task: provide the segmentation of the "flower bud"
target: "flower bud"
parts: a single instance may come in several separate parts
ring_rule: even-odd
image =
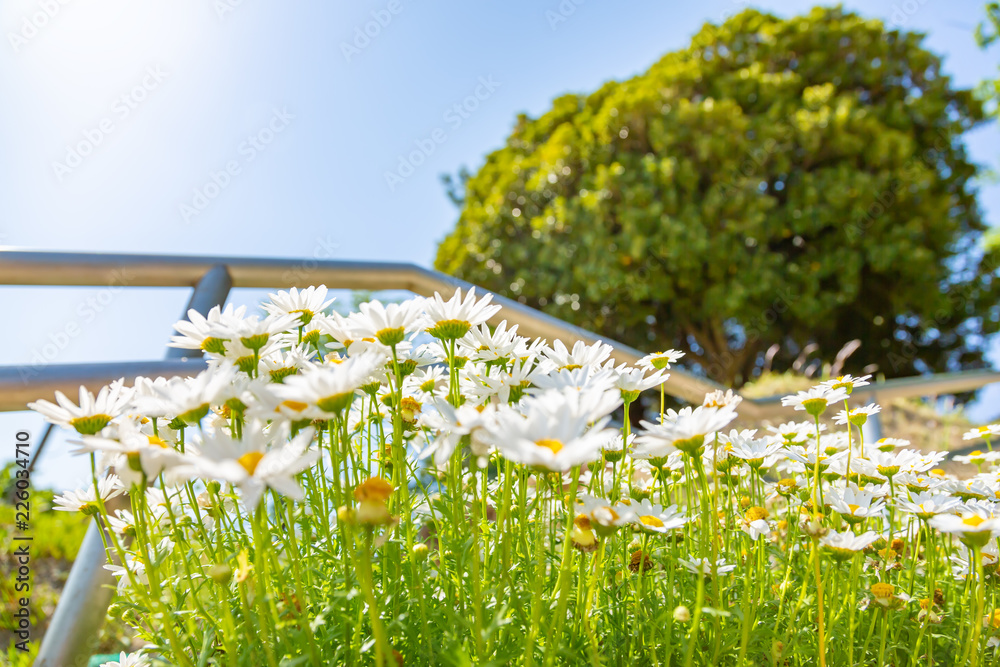
[[[681,623],[687,623],[691,618],[691,613],[687,606],[679,605],[674,609],[673,613],[673,617],[674,621]]]
[[[208,574],[216,583],[224,584],[228,583],[232,576],[233,571],[229,565],[223,564],[214,564],[208,568]]]

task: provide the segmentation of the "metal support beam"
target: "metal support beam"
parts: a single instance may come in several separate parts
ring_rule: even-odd
[[[96,517],[90,525],[73,564],[33,667],[86,667],[89,663],[90,649],[104,622],[105,613],[111,601],[116,583],[112,574],[104,568],[107,560],[98,522]],[[122,496],[109,503],[108,511],[112,512],[127,505]]]
[[[121,362],[53,365],[39,368],[14,366],[0,367],[0,411],[16,411],[25,410],[28,403],[43,398],[50,400],[56,391],[61,391],[74,400],[80,386],[84,386],[95,393],[105,385],[124,377],[128,383],[138,376],[154,377],[161,376],[167,377],[195,375],[206,367],[205,361],[200,359],[176,359],[163,361]]]

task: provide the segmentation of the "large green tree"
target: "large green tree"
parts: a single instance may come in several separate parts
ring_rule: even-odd
[[[875,366],[886,375],[982,366],[986,335],[997,330],[996,257],[979,243],[985,229],[973,187],[978,168],[967,157],[961,135],[984,120],[983,107],[968,90],[957,89],[942,70],[941,58],[923,48],[921,34],[895,30],[839,8],[820,8],[788,20],[748,9],[720,25],[705,24],[687,49],[667,54],[647,72],[624,82],[609,82],[590,95],[563,95],[539,119],[520,116],[510,137],[458,191],[462,211],[454,231],[440,243],[435,267],[646,351],[671,346],[690,350],[694,365],[719,381],[738,385],[751,378],[775,344],[781,347],[772,360],[779,369],[811,342],[828,361],[852,338],[862,343],[845,368],[854,372]]]

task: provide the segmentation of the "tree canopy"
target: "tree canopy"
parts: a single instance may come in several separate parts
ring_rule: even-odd
[[[965,152],[962,135],[985,119],[982,105],[970,91],[956,88],[919,33],[887,29],[883,23],[835,8],[816,8],[806,15],[786,19],[749,9],[720,25],[706,24],[683,50],[667,54],[643,74],[622,82],[610,81],[590,95],[562,95],[539,119],[520,115],[505,146],[489,155],[481,168],[465,180],[458,223],[439,246],[435,267],[642,350],[679,347],[690,351],[695,368],[729,385],[745,383],[771,356],[776,369],[791,363],[807,343],[828,361],[852,338],[862,343],[844,369],[874,369],[889,376],[984,366],[985,335],[997,331],[996,287],[992,278],[1000,261],[980,243],[985,229],[973,184],[978,171]]]

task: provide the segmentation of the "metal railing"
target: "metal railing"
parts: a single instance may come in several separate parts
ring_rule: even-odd
[[[348,261],[50,252],[0,249],[0,285],[73,286],[194,287],[188,306],[205,315],[215,305],[223,304],[232,288],[259,288],[278,289],[323,284],[332,289],[378,290],[406,290],[425,296],[473,287],[469,283],[412,264]],[[85,538],[42,644],[36,667],[65,667],[86,663],[86,644],[103,621],[114,579],[103,567],[106,557],[95,521]],[[0,367],[0,411],[24,410],[29,401],[51,397],[56,390],[72,395],[81,384],[93,391],[123,376],[128,382],[139,376],[190,376],[206,368],[199,351],[168,349],[166,360],[152,361],[49,365],[26,372],[23,366]],[[930,396],[969,391],[1000,380],[1000,372],[972,371],[889,380],[854,391],[851,402],[865,402],[877,396],[883,402],[905,397]],[[594,342],[601,338],[511,299],[494,294],[494,302],[504,307],[495,320],[506,319],[523,335],[572,344],[577,341]],[[700,403],[706,393],[722,388],[717,383],[675,367],[665,385],[666,393],[689,402]],[[791,409],[782,406],[778,397],[759,399],[745,398],[740,408],[741,416],[756,420],[791,417]],[[602,339],[613,346],[616,361],[634,363],[644,354],[618,342]],[[35,451],[36,461],[43,443]]]

